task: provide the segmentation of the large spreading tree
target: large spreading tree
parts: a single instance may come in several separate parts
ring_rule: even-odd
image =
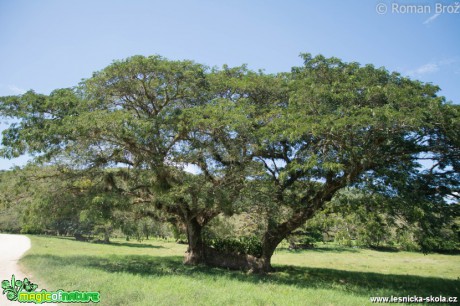
[[[214,99],[206,67],[190,61],[170,61],[158,56],[136,56],[115,62],[74,88],[55,90],[48,96],[29,91],[25,95],[1,98],[2,116],[19,119],[4,132],[2,155],[8,157],[18,156],[25,153],[36,154],[39,162],[56,164],[68,171],[90,171],[118,167],[117,175],[112,177],[113,190],[131,197],[133,206],[140,206],[147,216],[152,215],[152,208],[173,216],[186,227],[189,248],[185,263],[197,264],[204,261],[204,247],[201,231],[208,222],[224,210],[231,210],[232,198],[237,197],[238,183],[244,178],[242,168],[225,162],[233,153],[220,149],[222,167],[214,167],[213,160],[206,158],[206,149],[196,148],[205,138],[202,128],[193,126],[189,121],[198,116],[197,111]],[[192,175],[182,169],[190,162],[203,170],[203,174]],[[232,137],[228,143],[241,141]]]
[[[113,190],[131,199],[131,205],[142,205],[147,216],[154,210],[173,216],[186,227],[189,247],[185,262],[191,264],[204,263],[266,271],[271,270],[271,257],[279,243],[317,213],[342,189],[351,187],[376,193],[389,199],[399,198],[408,207],[420,206],[432,211],[456,207],[452,202],[458,199],[460,130],[459,108],[437,95],[439,87],[409,79],[381,68],[303,54],[304,66],[293,68],[291,72],[272,75],[252,72],[245,67],[210,69],[190,61],[170,61],[158,56],[135,56],[112,64],[74,88],[57,90],[46,96],[30,91],[23,95],[0,98],[1,116],[19,119],[3,132],[2,156],[13,157],[28,153],[35,154],[38,162],[55,164],[83,172],[116,167],[118,175],[112,179]],[[265,233],[260,238],[261,252],[257,254],[231,254],[215,255],[220,251],[209,247],[203,239],[202,230],[216,215],[250,211],[255,205],[263,212],[258,216],[265,225]],[[186,165],[196,167],[193,174],[183,170]]]
[[[364,189],[372,189],[388,197],[403,197],[407,206],[421,206],[436,195],[436,204],[432,211],[444,206],[448,196],[458,197],[459,177],[459,108],[455,105],[446,104],[443,97],[437,97],[438,87],[409,79],[369,65],[363,67],[356,63],[344,63],[336,58],[312,57],[308,54],[303,54],[304,66],[294,68],[288,78],[287,100],[272,104],[268,117],[263,111],[257,122],[264,122],[254,136],[254,157],[266,171],[260,178],[272,187],[263,190],[269,194],[266,198],[271,199],[271,205],[266,205],[267,228],[262,240],[262,254],[259,259],[263,270],[271,270],[270,259],[279,243],[324,207],[339,190],[352,186]],[[431,170],[424,170],[421,161],[430,165]],[[429,188],[428,180],[433,185]]]

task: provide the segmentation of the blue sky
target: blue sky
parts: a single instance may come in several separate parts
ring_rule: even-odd
[[[338,57],[348,62],[371,63],[425,82],[431,82],[440,86],[442,95],[455,103],[460,103],[460,7],[453,1],[380,0],[330,1],[287,0],[283,1],[218,1],[70,0],[0,0],[0,96],[19,94],[29,89],[46,94],[57,88],[70,87],[116,60],[137,54],[146,55],[159,54],[170,59],[190,59],[211,66],[248,64],[251,69],[262,69],[271,73],[286,71],[302,63],[298,55],[302,52]],[[14,164],[22,166],[28,157],[11,160],[0,159],[0,169],[8,169]],[[0,130],[6,127],[2,124]]]

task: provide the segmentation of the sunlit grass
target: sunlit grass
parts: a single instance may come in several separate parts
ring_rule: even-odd
[[[399,252],[377,251],[365,249],[360,249],[331,247],[319,245],[316,249],[293,252],[285,250],[278,251],[272,260],[274,264],[287,264],[305,267],[330,268],[347,271],[372,272],[385,274],[421,276],[446,278],[457,280],[460,276],[460,255],[423,254],[415,252]]]
[[[35,279],[45,282],[48,290],[101,291],[101,305],[359,305],[370,304],[369,296],[441,295],[454,296],[460,292],[460,256],[432,254],[428,255],[403,252],[396,253],[354,249],[326,248],[295,252],[278,250],[273,259],[277,271],[266,276],[252,275],[241,272],[201,266],[193,267],[181,265],[186,246],[170,242],[152,240],[141,243],[117,240],[111,245],[95,244],[59,238],[31,237],[33,249],[20,261]],[[39,283],[40,289],[45,287]]]

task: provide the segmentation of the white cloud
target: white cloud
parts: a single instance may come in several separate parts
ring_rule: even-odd
[[[15,94],[22,94],[26,92],[27,91],[14,85],[8,85],[8,89]]]
[[[454,72],[454,73],[458,73],[458,69],[456,69],[457,65],[460,61],[460,59],[457,55],[457,57],[446,58],[444,59],[422,65],[415,69],[407,71],[406,73],[408,76],[415,77],[421,77],[421,76],[437,72],[446,67],[444,66],[450,66]]]
[[[435,14],[424,21],[423,24],[427,24],[431,23],[441,15],[442,14],[437,13]]]
[[[452,57],[454,58],[449,58],[442,60],[438,62],[440,66],[447,65],[451,65],[457,63],[459,61],[458,58],[459,57]]]
[[[414,70],[408,71],[408,74],[412,76],[419,76],[432,73],[439,71],[439,65],[436,63],[427,63],[429,64],[425,64],[419,67]]]

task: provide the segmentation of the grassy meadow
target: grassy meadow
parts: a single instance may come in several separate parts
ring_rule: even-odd
[[[311,250],[293,251],[278,249],[273,259],[276,272],[263,276],[201,266],[183,266],[182,259],[187,246],[160,240],[151,240],[140,243],[115,240],[109,245],[75,241],[69,238],[30,236],[33,246],[20,261],[32,282],[38,283],[39,287],[49,290],[62,290],[99,291],[101,295],[100,305],[291,305],[369,305],[369,296],[460,296],[460,255],[423,254],[404,252],[387,252],[326,246]]]

